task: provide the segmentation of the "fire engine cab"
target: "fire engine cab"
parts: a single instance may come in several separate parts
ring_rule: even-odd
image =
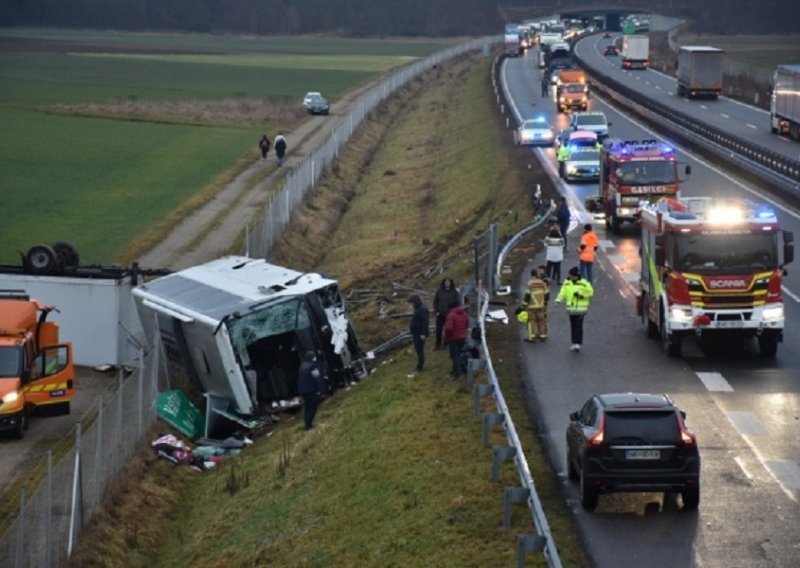
[[[641,201],[652,202],[664,196],[679,196],[681,179],[678,171],[679,163],[674,149],[668,145],[654,140],[631,140],[609,139],[602,145],[600,158],[601,166],[600,173],[599,196],[587,200],[586,205],[589,211],[595,213],[604,213],[606,225],[614,234],[618,234],[623,221],[638,222]],[[691,168],[687,165],[684,170],[686,175],[691,174]]]
[[[682,339],[691,333],[699,337],[711,333],[738,333],[756,336],[762,356],[775,356],[784,328],[784,310],[781,286],[785,265],[792,262],[794,254],[793,233],[781,230],[774,212],[766,206],[747,200],[699,197],[682,199],[663,198],[656,202],[643,204],[641,211],[641,293],[636,306],[649,338],[660,337],[668,356],[680,357]],[[779,245],[782,239],[782,260]]]

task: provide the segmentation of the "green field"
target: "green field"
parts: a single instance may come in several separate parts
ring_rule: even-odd
[[[254,125],[181,123],[182,119],[92,116],[85,109],[90,104],[105,105],[105,109],[130,100],[138,103],[265,100],[293,107],[307,90],[321,90],[333,101],[350,89],[394,67],[446,47],[444,43],[412,41],[362,41],[331,38],[269,38],[168,34],[132,34],[62,30],[2,29],[0,35],[4,48],[0,52],[0,124],[0,185],[3,223],[0,232],[0,263],[18,263],[19,254],[34,244],[68,240],[77,245],[83,264],[119,261],[119,252],[145,230],[233,167],[240,159],[253,152],[260,133],[292,128],[278,118]]]

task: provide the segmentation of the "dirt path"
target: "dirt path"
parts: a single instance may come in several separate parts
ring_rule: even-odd
[[[276,168],[274,151],[269,152],[268,161],[257,160],[225,187],[207,204],[190,214],[174,227],[167,237],[149,251],[139,257],[138,262],[143,268],[166,268],[178,270],[202,263],[229,253],[231,248],[243,234],[245,227],[252,223],[271,194],[278,190],[288,169],[299,164],[305,156],[312,152],[329,138],[342,117],[357,98],[374,85],[377,80],[348,93],[333,105],[329,116],[313,116],[293,131],[284,133],[289,147],[286,159],[282,168]],[[249,180],[266,169],[275,170],[253,187]],[[278,133],[271,133],[272,139]]]

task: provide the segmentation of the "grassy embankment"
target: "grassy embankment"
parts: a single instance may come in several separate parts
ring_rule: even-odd
[[[501,483],[491,483],[491,449],[482,447],[480,419],[471,416],[472,396],[462,383],[446,380],[449,362],[443,352],[429,352],[427,370],[415,379],[406,378],[414,360],[408,347],[381,362],[369,379],[323,403],[315,431],[302,432],[297,421],[285,422],[236,459],[202,475],[147,458],[132,464],[128,483],[109,500],[110,506],[84,535],[76,565],[247,566],[508,566],[515,563],[515,535],[534,530],[526,506],[515,507],[512,529],[501,528],[503,487],[520,483],[512,464],[503,465]],[[539,168],[526,169],[530,154],[513,148],[494,106],[487,59],[476,56],[431,73],[385,105],[369,119],[294,222],[275,259],[301,270],[324,269],[342,282],[345,293],[361,287],[383,292],[382,298],[353,305],[353,320],[365,350],[407,326],[407,319],[378,316],[382,302],[389,313],[407,312],[406,295],[392,297],[390,282],[432,290],[444,275],[432,271],[441,265],[461,283],[469,277],[471,237],[496,220],[507,235],[529,222],[528,190]],[[495,363],[565,565],[586,565],[554,476],[540,449],[532,419],[528,418],[517,365],[520,342],[514,325],[489,328]],[[506,443],[501,429],[494,429],[492,444]],[[529,565],[544,565],[541,556],[533,555]],[[513,262],[518,270],[526,256],[516,255]],[[483,411],[491,410],[492,400],[484,400]]]
[[[0,123],[0,168],[3,172],[3,226],[0,241],[0,263],[18,263],[18,251],[26,251],[32,244],[69,240],[77,246],[84,264],[122,262],[136,240],[155,240],[188,212],[210,200],[219,189],[256,158],[256,143],[262,132],[288,131],[305,117],[298,100],[306,90],[322,90],[333,102],[348,90],[392,68],[442,48],[442,43],[413,41],[376,42],[323,38],[249,38],[218,36],[3,29],[0,33],[4,48],[0,51]]]

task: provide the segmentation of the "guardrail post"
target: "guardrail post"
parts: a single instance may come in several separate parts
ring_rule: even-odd
[[[501,424],[505,421],[505,414],[501,413],[485,413],[483,416],[483,441],[484,447],[488,447],[491,428],[496,425]]]
[[[499,482],[500,472],[500,465],[502,461],[504,461],[515,458],[517,454],[517,447],[496,445],[493,448],[492,477],[492,482]]]
[[[480,404],[480,398],[487,396],[494,393],[494,384],[477,384],[473,386],[473,392],[474,396],[473,407],[473,416],[478,416],[480,412],[479,408]]]
[[[534,534],[523,534],[517,536],[517,564],[518,568],[525,568],[525,559],[528,554],[532,552],[539,552],[544,551],[547,543],[546,537],[541,536]]]
[[[504,492],[503,528],[510,528],[511,524],[511,510],[514,503],[522,502],[528,500],[530,495],[530,489],[523,487],[505,487]]]
[[[482,358],[469,358],[467,366],[467,384],[468,388],[472,388],[475,384],[475,376],[476,372],[485,368],[486,364],[485,360]]]

